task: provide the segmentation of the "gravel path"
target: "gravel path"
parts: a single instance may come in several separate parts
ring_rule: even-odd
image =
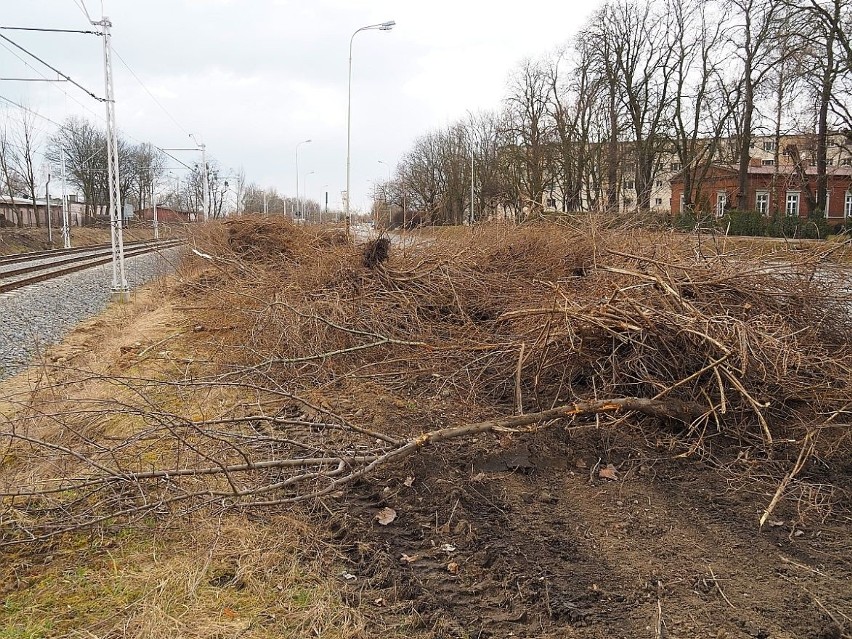
[[[111,301],[111,264],[105,264],[0,295],[0,379],[10,376],[25,367],[44,347],[58,342],[80,322],[103,311]],[[177,247],[126,259],[126,270],[129,287],[135,288],[153,279],[170,273],[179,259],[181,248]]]

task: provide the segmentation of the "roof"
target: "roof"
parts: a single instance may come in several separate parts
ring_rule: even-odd
[[[157,205],[157,211],[169,211],[180,214],[185,215],[189,215],[195,212],[180,210],[169,206],[163,205]],[[138,213],[149,212],[153,212],[153,207],[148,207],[143,208],[137,211]]]
[[[28,198],[4,196],[0,195],[0,203],[10,205],[32,205],[32,199]],[[36,198],[36,206],[45,206],[45,202],[44,198]],[[56,200],[51,199],[51,204]]]
[[[779,175],[780,174],[792,174],[794,167],[792,164],[784,164],[777,166],[749,166],[749,174],[763,175],[766,174],[773,175],[777,167]],[[830,176],[834,175],[839,176],[852,176],[852,166],[826,166],[826,174]],[[805,171],[806,175],[817,176],[817,166],[806,166]]]
[[[773,175],[777,173],[780,175],[793,175],[795,170],[795,165],[786,163],[775,166],[748,166],[748,173],[751,175]],[[825,168],[827,176],[846,177],[852,178],[852,166],[829,166]],[[735,174],[739,174],[739,169],[737,165],[722,164],[712,164],[707,173],[711,173],[714,171]],[[817,176],[817,166],[805,166],[805,174],[809,176]],[[670,182],[682,181],[683,177],[683,170],[670,177]]]

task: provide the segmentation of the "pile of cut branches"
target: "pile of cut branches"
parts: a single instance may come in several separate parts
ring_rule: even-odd
[[[782,486],[786,487],[810,455],[849,457],[852,384],[852,299],[847,274],[818,249],[784,260],[681,235],[549,225],[524,228],[493,227],[436,239],[422,236],[403,252],[387,244],[353,247],[337,232],[267,220],[245,219],[208,227],[197,240],[174,296],[191,301],[193,326],[228,328],[211,335],[178,376],[172,360],[147,375],[101,376],[112,391],[99,398],[78,397],[74,390],[88,371],[65,371],[34,398],[26,399],[0,426],[4,454],[0,484],[0,543],[18,543],[104,522],[125,522],[151,514],[184,513],[199,508],[252,508],[340,494],[348,483],[430,445],[488,433],[579,427],[587,421],[675,433],[689,447],[711,434],[772,454],[782,441],[799,457]],[[415,401],[419,411],[415,427],[403,416],[381,429],[364,416],[380,409],[369,399],[385,395]]]

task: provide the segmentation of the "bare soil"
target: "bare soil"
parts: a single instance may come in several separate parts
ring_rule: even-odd
[[[757,522],[776,487],[758,476],[742,481],[752,460],[680,458],[661,437],[649,443],[641,433],[596,430],[593,421],[586,429],[509,437],[462,446],[446,446],[382,476],[361,482],[345,500],[335,505],[327,525],[346,550],[354,576],[349,587],[351,602],[397,614],[416,614],[423,630],[433,637],[729,637],[830,639],[848,636],[852,626],[852,532],[848,515],[823,523],[832,506],[825,502],[805,514],[805,502],[788,501],[761,531]],[[825,480],[835,483],[834,499],[848,503],[851,468],[824,468]],[[397,515],[389,525],[379,524],[377,514],[390,507]],[[612,463],[616,479],[601,478],[599,471]]]

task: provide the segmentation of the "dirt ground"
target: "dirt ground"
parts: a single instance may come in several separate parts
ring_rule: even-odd
[[[558,432],[491,443],[491,455],[450,447],[422,457],[403,471],[359,486],[351,501],[337,505],[330,525],[347,547],[354,576],[350,595],[362,605],[416,612],[436,637],[729,637],[829,639],[848,635],[852,622],[852,529],[848,515],[825,525],[819,515],[779,510],[762,532],[756,522],[775,488],[754,478],[754,485],[730,485],[732,473],[714,463],[677,458],[663,446],[651,455],[638,434],[603,433],[592,428],[576,433]],[[397,518],[385,527],[377,522],[377,513],[389,506]],[[600,478],[600,468],[612,463],[615,479]],[[834,479],[847,478],[851,469],[830,469]]]

